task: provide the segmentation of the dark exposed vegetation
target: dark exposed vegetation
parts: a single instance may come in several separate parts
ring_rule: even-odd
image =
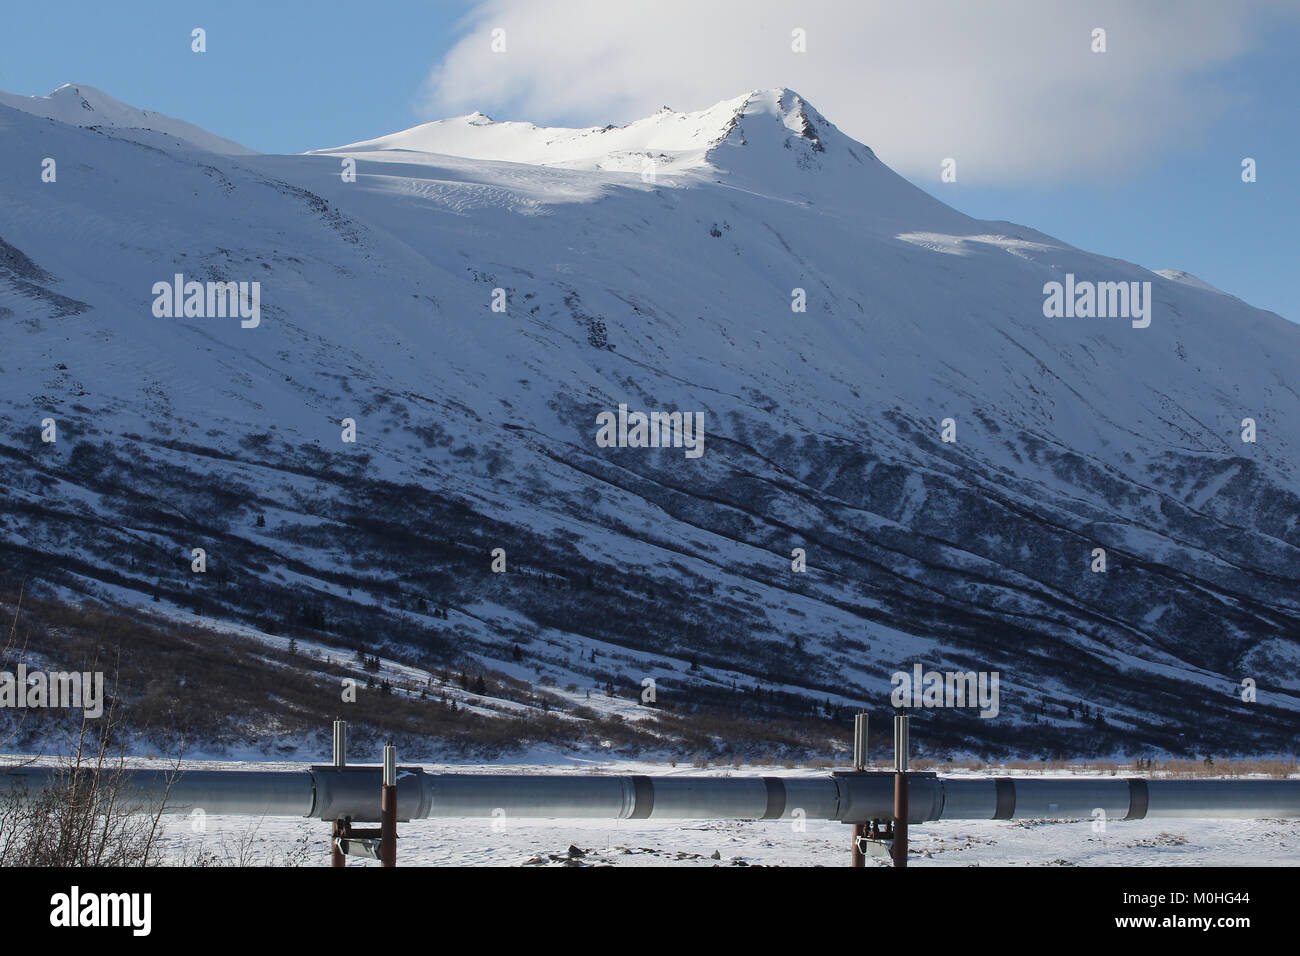
[[[856,701],[886,719],[888,702],[842,685],[846,666],[886,674],[911,662],[887,659],[853,634],[781,633],[746,584],[819,603],[853,619],[944,638],[948,663],[982,671],[990,660],[1014,661],[1018,686],[1062,681],[1069,692],[1057,698],[1004,686],[1001,721],[983,721],[972,711],[925,711],[913,738],[926,752],[1054,759],[1127,753],[1288,753],[1300,731],[1295,714],[1262,696],[1246,718],[1231,685],[1213,688],[1115,668],[1113,654],[1149,637],[1124,621],[1143,619],[1157,594],[1168,604],[1181,658],[1217,672],[1248,649],[1243,633],[1294,634],[1298,625],[1286,608],[1250,597],[1251,580],[1215,582],[1235,594],[1227,603],[1174,568],[1126,566],[1124,587],[1100,582],[1106,594],[1071,597],[1079,576],[1062,576],[1088,542],[1068,529],[1045,531],[1040,517],[1017,510],[1012,501],[946,484],[934,495],[957,502],[946,513],[914,518],[914,530],[853,527],[861,513],[895,518],[911,470],[811,436],[799,439],[796,457],[827,477],[820,485],[772,478],[766,455],[789,456],[794,438],[740,430],[728,442],[726,468],[688,491],[662,460],[613,451],[607,459],[567,459],[598,486],[623,489],[677,522],[779,556],[775,564],[717,568],[685,561],[651,571],[611,563],[564,533],[540,533],[441,490],[438,482],[397,484],[372,477],[365,453],[331,456],[312,446],[288,447],[271,431],[247,436],[239,452],[129,435],[108,443],[86,426],[66,457],[40,455],[35,446],[0,445],[0,460],[27,494],[5,501],[11,520],[40,533],[0,543],[0,590],[92,594],[118,588],[213,620],[245,624],[296,643],[283,651],[229,637],[171,624],[136,625],[131,616],[87,605],[77,613],[115,616],[122,634],[124,686],[136,714],[229,746],[325,732],[345,676],[380,691],[353,713],[358,723],[455,751],[504,752],[534,741],[672,751],[832,753],[844,745]],[[628,700],[638,699],[647,657],[675,675],[649,721],[574,720],[572,709],[517,674],[554,665],[581,674],[585,686]],[[490,695],[531,705],[533,712],[438,709],[370,662],[381,656],[436,672],[469,672]],[[780,559],[795,532],[768,517],[768,503],[779,498],[817,515],[796,536],[816,554],[816,574],[792,575]],[[484,474],[508,473],[509,456],[493,445],[455,447],[449,433],[429,423],[412,434]],[[997,528],[1002,543],[986,559],[1007,562],[1017,583],[972,578],[960,563],[979,548],[984,528]],[[39,491],[51,481],[68,481],[98,496],[95,513]],[[1218,526],[1170,507],[1165,514],[1189,540],[1207,538]],[[487,604],[510,613],[507,623],[485,629],[472,609]],[[509,574],[490,574],[487,555],[499,544],[509,550]],[[339,650],[332,661],[316,660],[296,647],[305,640]],[[265,484],[266,475],[313,482],[312,494]],[[614,520],[608,533],[636,540],[652,532]],[[188,573],[192,547],[208,552],[206,573]],[[159,673],[157,654],[195,662]],[[551,634],[593,643],[575,648]],[[539,493],[519,485],[520,501]]]

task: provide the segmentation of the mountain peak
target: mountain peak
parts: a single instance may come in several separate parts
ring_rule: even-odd
[[[45,96],[24,96],[0,92],[0,105],[74,126],[137,130],[160,134],[209,152],[245,156],[254,152],[239,144],[222,138],[191,124],[153,111],[143,110],[120,101],[92,86],[71,83],[62,85]]]
[[[88,99],[87,94],[102,104],[111,99],[94,87],[85,87],[84,93],[81,86],[76,84],[64,84],[47,95],[46,99],[60,103],[70,99],[75,99],[78,105],[85,110],[94,111],[94,107]]]
[[[678,112],[665,105],[651,115],[622,126],[609,125],[583,128],[542,127],[528,122],[498,122],[478,111],[458,117],[435,121],[371,140],[311,152],[322,153],[379,153],[396,151],[445,155],[471,159],[620,172],[643,172],[648,161],[661,173],[703,172],[711,176],[756,164],[741,160],[731,147],[748,147],[747,152],[773,153],[785,167],[820,168],[829,144],[844,141],[844,159],[859,165],[875,158],[869,149],[843,135],[799,94],[788,88],[754,89],[699,111]]]
[[[792,147],[786,140],[790,133],[806,142],[813,152],[826,152],[821,133],[835,129],[824,117],[797,93],[788,88],[754,89],[732,101],[724,101],[707,112],[714,112],[722,108],[733,108],[726,130],[728,137],[748,119],[761,121],[764,117],[776,120],[786,133],[777,132],[780,145],[788,149]],[[736,145],[748,145],[749,138],[743,136]]]
[[[160,115],[130,106],[89,85],[69,83],[60,86],[45,96],[22,97],[9,94],[0,94],[0,103],[31,113],[74,125],[129,125],[125,120],[133,124],[142,119]]]

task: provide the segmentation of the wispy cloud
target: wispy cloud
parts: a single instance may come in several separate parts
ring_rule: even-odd
[[[464,35],[431,73],[425,97],[429,115],[443,116],[477,109],[540,122],[588,125],[628,122],[665,105],[695,110],[754,87],[786,86],[797,90],[847,133],[873,147],[884,160],[908,175],[937,178],[942,159],[955,158],[961,181],[989,183],[1106,178],[1159,162],[1181,140],[1201,137],[1234,98],[1217,80],[1222,67],[1247,54],[1278,17],[1300,17],[1296,4],[1282,0],[1098,0],[1085,6],[1044,0],[837,2],[825,0],[621,0],[615,3],[571,0],[483,0],[464,18]],[[1092,52],[1093,29],[1105,29],[1107,53]],[[806,53],[792,51],[792,30],[806,32]],[[492,30],[504,30],[505,52],[492,52]]]

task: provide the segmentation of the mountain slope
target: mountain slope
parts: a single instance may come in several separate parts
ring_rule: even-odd
[[[662,707],[718,706],[754,716],[888,700],[890,674],[913,664],[1000,672],[1000,717],[930,710],[917,741],[963,749],[1078,752],[1289,747],[1300,711],[1300,546],[1295,326],[1232,298],[1066,245],[1025,227],[969,219],[909,185],[789,90],[755,91],[696,114],[663,113],[619,130],[558,131],[468,117],[304,156],[235,156],[150,146],[0,107],[0,171],[11,184],[0,207],[0,401],[5,406],[0,557],[57,588],[132,602],[159,597],[210,616],[318,629],[341,641],[491,665],[543,686],[610,685],[632,696],[652,676]],[[705,453],[599,446],[596,415],[619,408],[703,413]],[[154,317],[152,287],[179,274],[201,281],[260,281],[260,320]],[[1151,282],[1151,321],[1044,317],[1044,283]],[[51,185],[34,175],[42,156],[76,157]],[[1257,704],[1239,700],[1243,677],[1260,685]],[[58,442],[40,442],[43,418],[58,421]],[[208,571],[190,572],[193,547],[207,550]],[[1241,442],[1242,419],[1256,421],[1258,441]],[[1095,547],[1107,549],[1107,571],[1090,570]],[[357,442],[341,441],[342,419],[356,421]],[[491,571],[494,548],[506,550],[507,572]],[[792,570],[793,549],[805,549],[808,571]]]

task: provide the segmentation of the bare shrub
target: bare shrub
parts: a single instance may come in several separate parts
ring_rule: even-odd
[[[59,758],[48,774],[35,777],[46,782],[39,791],[27,792],[19,786],[15,770],[38,771],[33,759],[15,761],[9,766],[0,766],[0,866],[102,867],[117,866],[145,866],[161,864],[160,817],[175,774],[167,775],[166,791],[155,805],[147,803],[129,789],[124,755],[113,756],[120,729],[114,701],[95,721],[83,714],[66,757]],[[2,661],[18,646],[18,621],[22,605],[21,592],[0,655]],[[1,748],[18,731],[14,728],[0,743]]]
[[[106,713],[103,727],[92,737],[86,719],[72,755],[59,761],[45,786],[40,791],[14,794],[5,781],[0,784],[0,792],[9,793],[10,799],[0,799],[0,866],[102,867],[149,866],[162,864],[160,818],[175,774],[168,774],[165,794],[157,801],[146,801],[130,789],[124,757],[109,755],[110,721]],[[0,781],[14,768],[0,768]]]

